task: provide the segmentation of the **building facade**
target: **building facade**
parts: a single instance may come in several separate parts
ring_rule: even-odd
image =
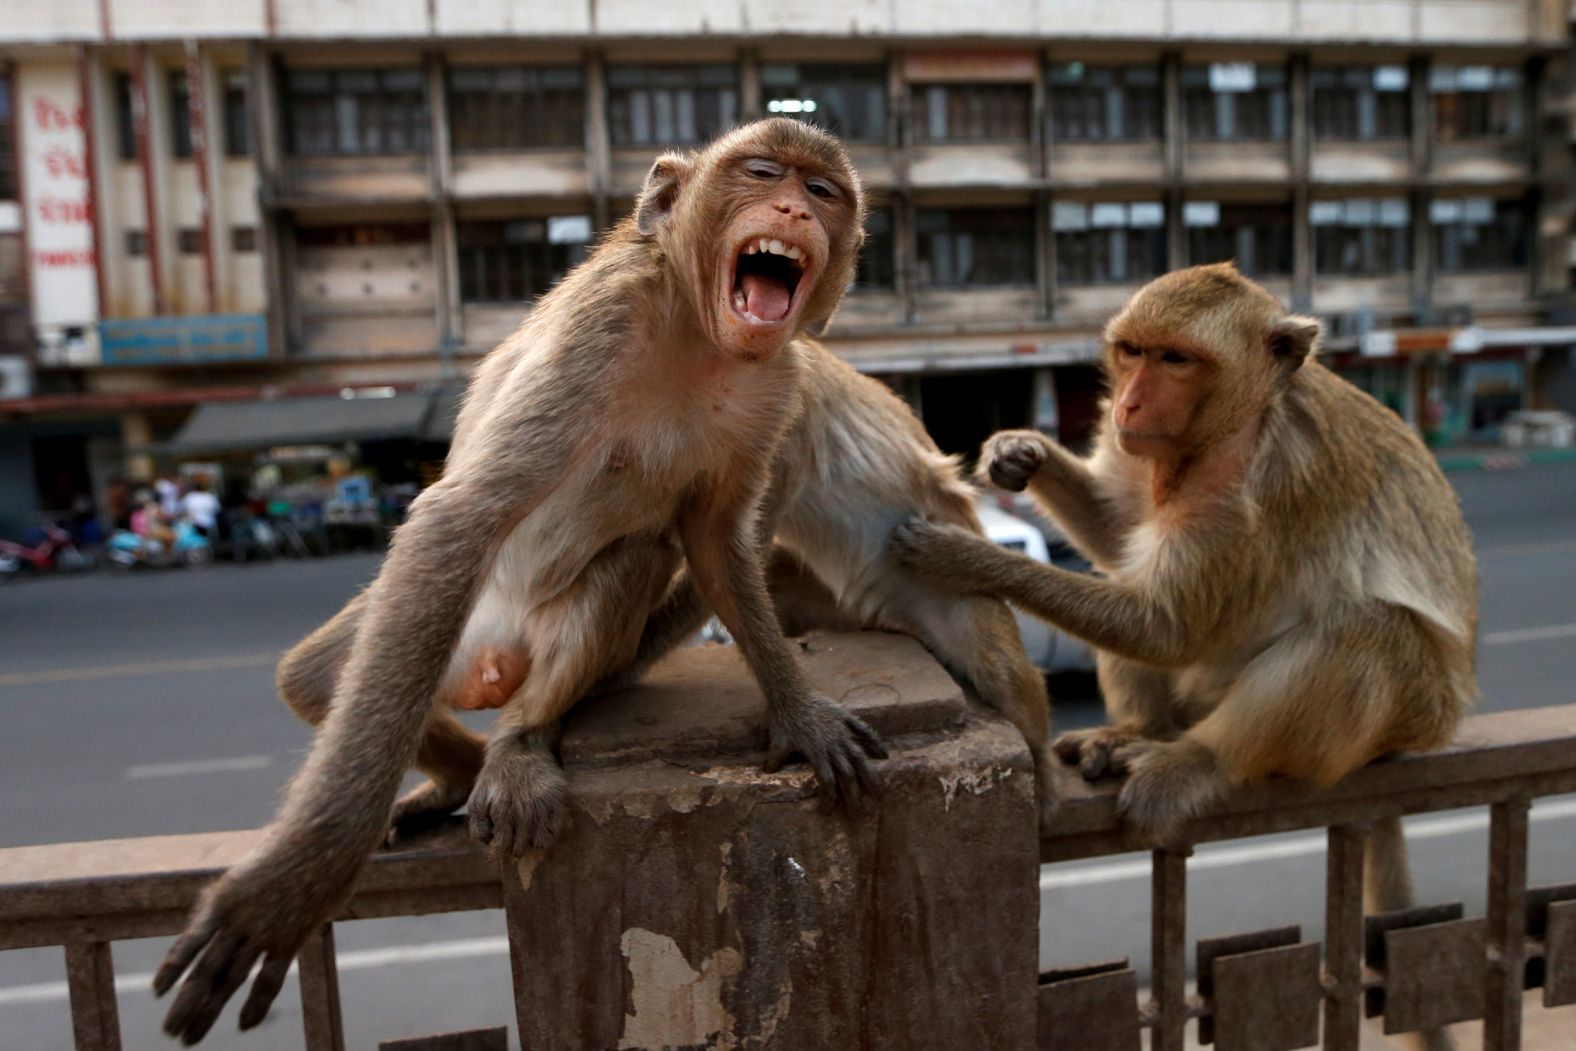
[[[1139,283],[1172,267],[1230,258],[1294,307],[1326,318],[1330,361],[1439,441],[1489,435],[1503,412],[1572,390],[1569,9],[1559,0],[1029,0],[987,5],[680,0],[657,13],[620,0],[10,0],[0,27],[0,504],[0,523],[77,482],[95,491],[128,460],[140,472],[198,404],[374,388],[404,391],[462,375],[628,208],[655,153],[698,144],[741,120],[777,113],[814,121],[844,137],[873,197],[866,250],[828,343],[859,368],[884,377],[915,403],[944,447],[966,453],[996,427],[1042,425],[1076,438],[1094,414],[1099,324]]]

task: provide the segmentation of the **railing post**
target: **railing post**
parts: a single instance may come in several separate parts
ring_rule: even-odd
[[[1526,878],[1529,800],[1515,799],[1492,804],[1491,811],[1487,898],[1488,965],[1486,979],[1483,1047],[1487,1051],[1520,1051],[1526,939]]]
[[[1325,976],[1326,992],[1323,1045],[1324,1051],[1357,1051],[1360,1039],[1364,929],[1363,908],[1364,844],[1367,832],[1363,825],[1350,824],[1330,827],[1328,835],[1325,921]]]
[[[76,942],[65,945],[65,957],[76,1051],[120,1051],[121,1045],[111,945],[106,942]]]
[[[1152,951],[1151,964],[1153,1001],[1156,1013],[1151,1042],[1151,1051],[1182,1051],[1185,1044],[1185,1028],[1188,1017],[1185,991],[1186,969],[1186,860],[1192,852],[1191,847],[1158,849],[1153,854],[1152,895]]]
[[[332,924],[324,924],[319,933],[308,939],[299,956],[299,982],[302,1005],[305,1051],[345,1051],[334,936]]]

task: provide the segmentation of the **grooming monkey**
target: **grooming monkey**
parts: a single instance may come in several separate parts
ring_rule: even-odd
[[[1178,271],[1142,287],[1105,329],[1104,364],[1111,391],[1109,414],[1090,458],[1078,458],[1037,432],[1002,432],[987,442],[980,468],[1004,489],[1029,489],[1104,577],[1046,567],[950,528],[914,520],[895,531],[893,550],[909,566],[963,592],[999,595],[1097,647],[1099,676],[1112,726],[1062,735],[1054,750],[1089,777],[1126,772],[1118,803],[1127,820],[1155,841],[1169,841],[1228,788],[1280,775],[1328,784],[1383,754],[1445,745],[1475,694],[1476,570],[1457,499],[1429,453],[1399,418],[1312,359],[1320,332],[1316,320],[1287,314],[1273,297],[1225,263]],[[1388,910],[1410,904],[1411,892],[1398,819],[1377,824],[1369,843],[1370,907]]]
[[[502,857],[547,842],[565,820],[565,780],[553,754],[560,715],[599,681],[638,669],[682,638],[708,606],[726,623],[766,695],[771,770],[796,753],[808,759],[824,792],[853,805],[877,790],[882,745],[868,726],[810,690],[777,627],[762,574],[763,495],[785,433],[837,457],[841,440],[862,440],[871,421],[851,421],[815,442],[805,401],[827,396],[824,350],[792,338],[825,326],[851,277],[864,213],[858,180],[836,140],[791,120],[771,120],[737,130],[693,157],[665,156],[654,165],[635,210],[561,286],[540,301],[519,332],[480,365],[457,426],[445,478],[416,501],[375,583],[287,657],[278,676],[287,700],[322,731],[259,848],[207,891],[154,979],[161,995],[191,966],[164,1026],[190,1044],[201,1038],[260,957],[264,962],[240,1016],[243,1029],[262,1021],[304,939],[342,905],[365,858],[387,831],[393,794],[412,759],[431,779],[396,805],[395,820],[449,812],[468,799],[472,831]],[[858,496],[866,518],[847,519],[834,498],[817,507],[802,494],[839,487],[838,467],[806,452],[802,473],[782,471],[773,505],[797,478],[799,510],[780,519],[784,530],[842,529],[820,543],[817,564],[859,614],[930,634],[950,665],[1043,742],[1048,719],[1042,684],[1024,657],[1006,607],[916,584],[911,605],[892,610],[903,589],[876,569],[890,525],[917,511],[974,526],[960,483],[894,397],[882,408],[869,380],[844,377],[876,419],[890,411],[915,432],[871,442],[863,468],[873,476],[895,448],[894,477]],[[503,706],[485,747],[445,710]],[[877,492],[897,501],[876,519]]]

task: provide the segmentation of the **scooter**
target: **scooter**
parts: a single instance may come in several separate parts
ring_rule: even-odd
[[[25,571],[71,573],[88,571],[96,566],[96,560],[92,554],[78,547],[70,532],[56,525],[44,525],[38,532],[39,539],[32,546],[11,541],[0,540],[0,579],[9,579]]]
[[[147,538],[127,530],[117,530],[106,543],[105,552],[112,564],[125,570],[142,566],[203,566],[212,562],[214,554],[211,542],[188,521],[177,521],[173,528],[173,542],[169,544]]]

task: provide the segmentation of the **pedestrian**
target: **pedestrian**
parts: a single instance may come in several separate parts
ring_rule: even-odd
[[[181,509],[195,530],[211,542],[217,539],[218,516],[221,508],[220,500],[211,492],[207,478],[199,477],[194,480],[191,490],[181,499]]]

